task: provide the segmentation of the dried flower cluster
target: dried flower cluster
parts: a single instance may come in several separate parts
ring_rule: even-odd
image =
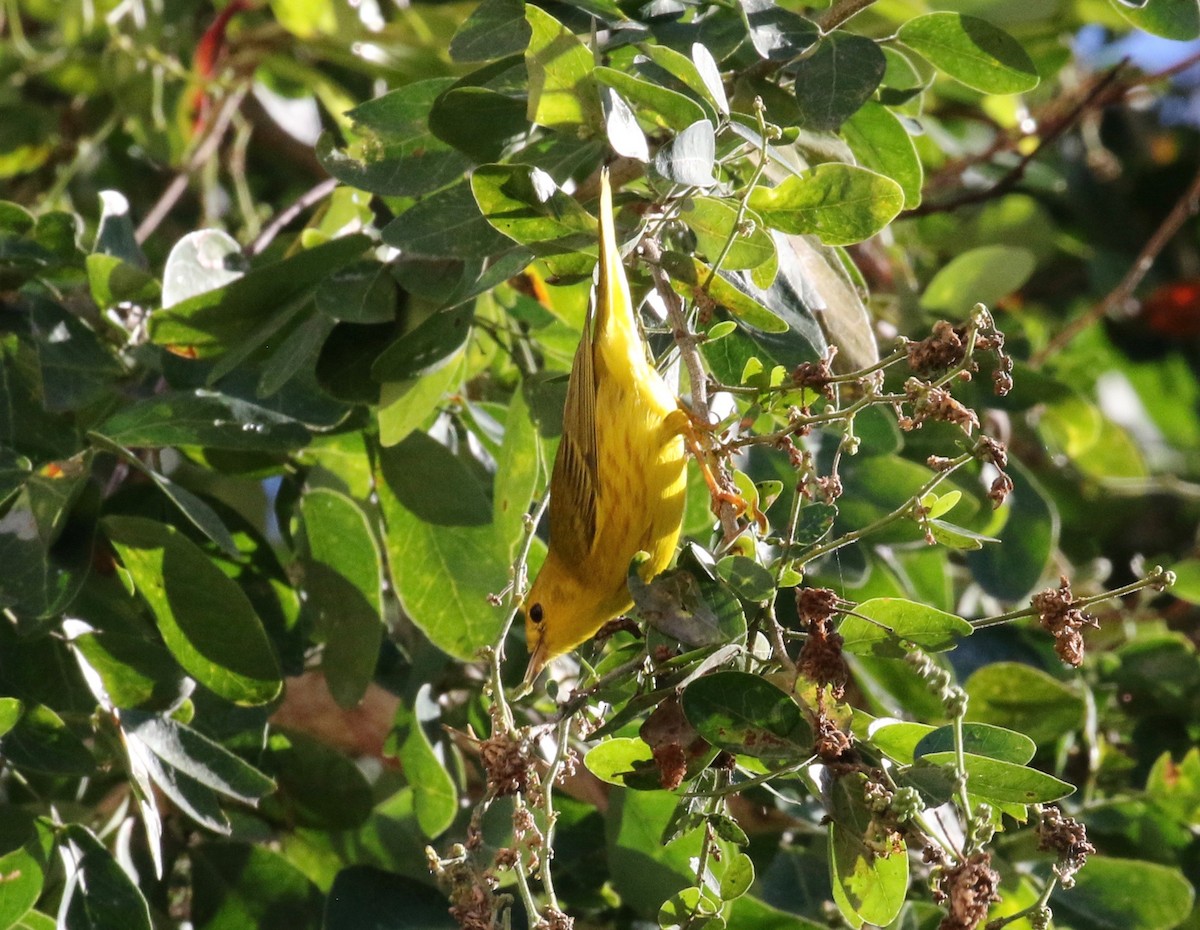
[[[1039,850],[1054,852],[1059,860],[1054,869],[1064,889],[1070,889],[1074,884],[1074,876],[1086,863],[1088,856],[1095,854],[1096,850],[1088,841],[1085,827],[1072,818],[1064,817],[1057,805],[1044,807],[1037,829],[1039,840]]]
[[[990,904],[1001,899],[996,890],[1000,882],[1000,875],[990,867],[991,857],[990,853],[979,851],[953,866],[945,867],[938,875],[934,889],[934,899],[937,903],[946,905],[948,912],[939,925],[939,930],[973,930],[986,918]]]
[[[1097,621],[1075,606],[1076,601],[1072,594],[1069,580],[1062,576],[1058,589],[1048,589],[1033,596],[1030,604],[1037,612],[1041,626],[1055,638],[1055,650],[1064,663],[1077,667],[1082,664],[1084,656],[1084,642],[1080,631],[1084,626],[1098,627]]]
[[[534,762],[528,739],[515,737],[503,731],[499,731],[492,736],[480,742],[480,754],[486,775],[489,796],[496,797],[527,792],[531,781],[531,768]]]
[[[462,930],[494,930],[501,925],[497,917],[501,910],[510,904],[508,895],[495,895],[496,881],[493,875],[478,872],[461,846],[455,846],[449,859],[440,859],[432,848],[426,848],[428,867],[450,899],[449,913]]]
[[[968,434],[979,427],[979,420],[975,412],[953,397],[948,390],[914,377],[907,380],[905,384],[906,399],[912,411],[911,415],[898,414],[899,427],[906,431],[919,429],[925,421],[943,421],[957,425]]]

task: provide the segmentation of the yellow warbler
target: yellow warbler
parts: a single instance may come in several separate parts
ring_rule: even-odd
[[[586,317],[583,336],[573,360],[564,410],[563,433],[550,481],[550,537],[547,558],[524,602],[530,661],[525,679],[530,684],[548,661],[591,638],[604,624],[633,606],[626,580],[629,564],[639,549],[650,554],[638,571],[647,580],[669,564],[679,536],[685,498],[686,464],[684,435],[689,423],[674,394],[650,362],[639,329],[615,237],[609,177],[606,170],[601,174],[599,273],[594,302]]]

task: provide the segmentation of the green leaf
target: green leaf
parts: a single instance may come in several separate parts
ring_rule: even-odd
[[[540,169],[519,165],[486,165],[476,169],[471,178],[471,188],[486,221],[506,237],[526,246],[543,259],[553,276],[580,276],[590,273],[596,262],[598,231],[598,222],[571,197],[562,191],[548,174]]]
[[[72,732],[55,712],[41,703],[26,706],[19,720],[0,741],[0,751],[8,764],[18,769],[50,774],[80,776],[89,775],[95,770],[95,760],[81,739]]]
[[[458,807],[458,798],[454,781],[436,754],[424,730],[424,724],[435,724],[441,714],[429,684],[422,684],[413,699],[411,710],[403,704],[397,709],[392,738],[399,747],[396,756],[403,767],[407,781],[413,787],[416,818],[423,833],[430,838],[435,838],[448,829],[454,820]]]
[[[903,24],[898,31],[900,41],[921,55],[937,68],[967,86],[984,93],[995,94],[1021,93],[1033,89],[1040,82],[1037,69],[1022,46],[1009,34],[981,18],[952,12],[936,12],[916,17]]]
[[[654,164],[655,172],[673,183],[707,189],[717,183],[714,173],[715,161],[715,134],[713,126],[707,119],[700,119],[688,126],[656,153]]]
[[[640,787],[636,784],[629,784],[625,776],[638,775],[638,767],[653,763],[653,750],[646,742],[639,738],[614,737],[600,742],[590,748],[584,758],[584,763],[587,769],[600,780],[612,785],[623,787]],[[654,778],[654,787],[659,787],[658,779]]]
[[[525,54],[529,83],[528,121],[548,128],[572,131],[578,126],[598,127],[602,122],[599,101],[592,75],[595,62],[592,53],[574,34],[548,13],[531,4],[526,4],[525,15],[531,30],[531,38]]]
[[[318,285],[315,295],[315,304],[318,311],[337,321],[363,324],[391,322],[395,317],[398,300],[395,283],[384,264],[374,261],[364,261],[355,263],[337,271]]]
[[[99,194],[101,213],[92,254],[117,258],[135,267],[142,268],[146,267],[146,258],[137,242],[135,229],[131,218],[129,200],[118,190],[101,190]]]
[[[154,640],[115,631],[85,633],[74,637],[71,642],[81,658],[99,678],[109,701],[117,708],[134,708],[144,705],[165,707],[177,701],[183,694],[183,674],[167,649]]]
[[[519,0],[483,0],[456,31],[450,41],[449,52],[452,59],[458,62],[474,62],[491,60],[524,51],[530,42],[531,28],[525,16],[525,4]]]
[[[1200,36],[1200,4],[1195,0],[1144,0],[1140,3],[1122,2],[1118,0],[1112,0],[1112,5],[1120,14],[1137,28],[1156,36],[1179,41],[1192,41]]]
[[[762,58],[774,61],[790,62],[815,43],[821,34],[813,22],[789,10],[773,4],[769,5],[747,4],[742,7],[746,10],[750,39],[755,49]]]
[[[710,197],[693,197],[684,203],[678,217],[696,234],[698,252],[711,264],[720,256],[730,238],[733,243],[721,264],[722,268],[732,271],[755,268],[775,259],[775,246],[771,237],[763,227],[762,220],[749,210],[742,221],[752,224],[746,231],[738,227],[738,208],[723,200]]]
[[[647,583],[642,580],[632,565],[627,580],[639,615],[654,631],[668,639],[691,646],[705,646],[745,643],[746,621],[741,604],[728,587],[710,578],[706,569],[684,567],[695,562],[686,556],[681,557],[679,569],[660,574]],[[733,574],[738,570],[732,567],[728,570]]]
[[[476,259],[499,253],[508,247],[508,241],[496,232],[481,213],[470,186],[465,181],[426,197],[401,214],[383,229],[381,235],[384,242],[400,250],[407,257],[425,257],[435,259],[455,258]]]
[[[210,506],[194,494],[151,468],[138,457],[124,447],[98,432],[89,432],[88,437],[94,444],[112,451],[133,467],[147,475],[188,520],[210,539],[229,557],[237,558],[239,554],[236,544],[222,520]]]
[[[108,516],[102,524],[139,591],[151,607],[168,648],[187,672],[223,698],[238,704],[262,704],[276,697],[282,686],[278,661],[260,621],[242,589],[210,561],[203,551],[173,528],[144,518]]]
[[[722,92],[719,98],[702,75],[695,61],[672,48],[663,45],[643,44],[638,47],[653,63],[679,81],[683,87],[695,94],[698,99],[711,110],[707,115],[715,121],[718,113],[729,112]]]
[[[6,806],[0,813],[0,874],[3,878],[4,893],[0,895],[0,930],[7,930],[19,924],[40,897],[43,888],[46,863],[33,818],[24,811],[12,806]]]
[[[161,872],[161,851],[158,847],[162,830],[160,818],[155,807],[154,799],[156,790],[162,793],[172,804],[202,827],[222,835],[228,835],[232,832],[229,820],[222,810],[216,792],[166,762],[148,747],[135,735],[125,732],[123,740],[128,754],[130,773],[137,787],[138,799],[156,872]]]
[[[451,78],[435,78],[430,80],[416,81],[362,104],[347,114],[357,135],[344,150],[337,149],[330,134],[323,135],[318,142],[317,155],[323,166],[340,181],[366,191],[387,196],[419,196],[449,185],[461,177],[469,163],[464,156],[429,131],[429,116],[434,103],[455,81]]]
[[[200,357],[216,355],[234,348],[244,351],[270,338],[280,320],[286,320],[294,311],[294,304],[334,272],[359,258],[370,243],[364,235],[349,235],[306,249],[280,261],[258,267],[229,283],[182,300],[152,314],[148,326],[151,340],[159,345],[188,347]]]
[[[840,163],[824,163],[799,177],[791,176],[774,188],[756,187],[749,200],[750,206],[759,212],[767,223],[784,232],[795,234],[816,234],[826,245],[845,245],[864,240],[879,232],[897,215],[904,205],[904,192],[896,182],[866,169]]]
[[[727,930],[825,930],[826,924],[814,922],[772,906],[750,895],[745,895],[734,901],[726,923]]]
[[[788,331],[788,324],[770,309],[748,293],[749,285],[735,284],[739,279],[722,273],[712,276],[711,267],[699,259],[674,252],[663,252],[662,265],[670,276],[673,288],[692,299],[699,294],[706,294],[721,307],[742,321],[764,332],[783,333]]]
[[[380,613],[382,572],[381,558],[372,529],[364,513],[353,500],[335,490],[319,488],[306,493],[299,504],[309,551],[305,566],[306,607],[314,613],[314,638],[325,643],[321,665],[331,694],[341,707],[357,706],[373,678],[384,631]]]
[[[242,277],[246,269],[245,259],[236,240],[222,230],[204,229],[187,234],[176,243],[169,254],[164,267],[162,290],[162,307],[166,309],[196,296],[218,290]]]
[[[856,773],[836,779],[831,789],[829,861],[835,901],[848,921],[856,927],[866,923],[886,927],[895,919],[904,903],[909,881],[907,848],[899,835],[889,835],[878,827],[864,794],[865,776]]]
[[[709,742],[728,751],[765,759],[799,761],[812,753],[812,734],[796,702],[773,684],[756,675],[735,671],[720,671],[702,677],[691,683],[683,692],[682,705],[688,721]]]
[[[1053,504],[1029,472],[1019,462],[1011,461],[1007,470],[1014,483],[1014,489],[1001,509],[1002,514],[1007,508],[1007,518],[1000,529],[990,534],[999,539],[999,544],[966,554],[966,560],[974,578],[987,593],[1002,600],[1013,602],[1022,600],[1032,592],[1042,577],[1058,542],[1059,532],[1059,517]]]
[[[508,542],[510,556],[515,556],[517,546],[525,534],[524,519],[537,488],[542,468],[539,456],[537,433],[523,392],[515,392],[506,414],[504,438],[498,455],[493,502],[493,519],[501,539]]]
[[[1184,925],[1195,901],[1195,890],[1177,867],[1130,859],[1122,859],[1104,856],[1090,856],[1086,866],[1075,877],[1075,886],[1069,890],[1056,889],[1051,899],[1052,906],[1067,912],[1067,919],[1077,918],[1082,925],[1110,930],[1165,930]]]
[[[108,309],[126,301],[141,304],[149,303],[160,297],[161,289],[157,279],[141,269],[113,255],[94,253],[87,256],[86,267],[91,295],[99,308]]]
[[[803,126],[815,130],[836,130],[868,100],[878,86],[886,70],[886,59],[876,42],[866,37],[836,30],[822,37],[814,49],[809,49],[791,66],[795,76],[795,92]]]
[[[328,895],[322,930],[456,930],[460,925],[450,915],[445,895],[440,891],[416,880],[368,865],[352,865],[338,872]]]
[[[991,306],[1021,288],[1032,274],[1036,265],[1035,256],[1027,249],[1004,245],[992,245],[973,249],[958,255],[936,273],[927,286],[921,300],[921,305],[927,310],[946,314],[952,319],[965,319],[976,302]]]
[[[23,704],[19,699],[11,697],[1,697],[0,702],[0,738],[11,730],[21,717],[23,709]]]
[[[997,804],[1023,804],[1046,803],[1064,798],[1074,792],[1074,786],[1035,769],[993,758],[964,752],[964,764],[968,777],[968,790],[972,796]],[[927,764],[952,769],[955,763],[955,754],[952,750],[926,753],[917,760],[917,767]]]
[[[605,132],[609,145],[616,154],[636,161],[645,162],[649,161],[649,150],[646,138],[639,125],[631,107],[619,94],[610,87],[599,87]]]
[[[912,139],[900,120],[887,107],[868,101],[842,125],[841,132],[859,164],[863,167],[896,181],[904,192],[904,209],[912,209],[920,204],[923,179],[923,168]]]
[[[904,765],[910,765],[914,762],[916,748],[926,736],[938,729],[929,725],[907,722],[887,722],[885,718],[871,722],[866,735],[867,742],[894,760]]]
[[[723,81],[717,63],[708,48],[700,42],[694,42],[691,49],[693,63],[703,83],[709,98],[722,116],[728,116],[730,112]]]
[[[650,917],[657,914],[663,901],[695,881],[694,858],[698,853],[702,837],[698,829],[664,846],[663,835],[676,811],[678,800],[673,794],[663,791],[635,791],[617,790],[610,797],[610,804],[605,816],[605,833],[608,865],[612,883],[623,903],[638,913]]]
[[[1043,672],[1026,665],[1008,662],[998,662],[983,667],[970,676],[964,686],[969,698],[967,719],[1005,727],[1023,733],[1040,746],[1047,746],[1063,735],[1082,726],[1085,706],[1083,700],[1065,685]]]
[[[146,398],[126,406],[100,425],[97,431],[113,443],[125,448],[161,448],[173,446],[193,446],[236,451],[286,452],[306,445],[310,434],[305,427],[291,419],[259,405],[211,391],[198,390],[193,392],[172,391]]]
[[[769,571],[753,559],[740,555],[732,555],[721,559],[717,565],[717,570],[721,578],[725,580],[736,593],[745,600],[759,603],[767,601],[775,592],[774,578]]]
[[[63,930],[151,930],[151,920],[147,904],[139,889],[110,853],[89,830],[78,824],[68,824],[62,829],[63,857],[68,869],[67,881],[59,911],[59,927]]]
[[[75,410],[93,403],[111,392],[115,381],[125,374],[125,367],[115,358],[110,350],[87,325],[54,302],[30,297],[30,318],[37,341],[37,353],[44,407],[51,411]]]
[[[598,82],[619,92],[637,111],[642,118],[651,122],[660,128],[681,132],[699,121],[707,122],[704,109],[692,99],[671,89],[613,68],[599,66],[594,69],[594,77]]]
[[[417,377],[385,382],[381,387],[377,413],[380,443],[386,447],[395,445],[423,426],[449,390],[453,390],[462,378],[464,352],[459,351],[448,358],[444,364],[430,372]]]
[[[320,930],[323,900],[319,891],[300,870],[281,855],[264,847],[232,842],[209,842],[194,848],[189,857],[192,865],[193,887],[190,921],[197,930],[238,930],[247,926],[287,928],[291,930]]]
[[[526,115],[526,101],[524,97],[514,97],[488,87],[468,84],[469,76],[442,94],[436,102],[429,116],[429,128],[440,139],[456,148],[476,163],[494,162],[500,159],[511,144],[525,136],[530,128]]]
[[[411,331],[400,336],[381,353],[372,367],[372,377],[381,382],[402,380],[429,374],[449,364],[457,352],[466,342],[470,334],[474,308],[469,303],[446,310],[434,312]]]
[[[844,640],[843,648],[851,653],[891,658],[903,658],[910,650],[906,644],[910,643],[930,652],[940,652],[955,648],[961,638],[972,633],[972,626],[962,618],[919,603],[899,598],[875,598],[859,604],[852,613],[845,616],[838,629]]]
[[[4,586],[0,586],[0,605],[19,617],[35,619],[59,614],[71,604],[86,580],[91,566],[93,545],[93,530],[90,525],[68,524],[66,510],[61,511],[62,523],[56,515],[51,523],[57,533],[71,525],[73,531],[61,533],[57,543],[48,550],[40,535],[50,511],[42,509],[50,499],[45,497],[35,503],[37,495],[28,484],[0,519],[0,563],[3,567]],[[86,502],[90,497],[98,505],[98,491],[93,484],[90,491],[86,485],[81,492]]]
[[[383,451],[380,463],[386,483],[379,491],[388,531],[387,550],[396,590],[407,616],[443,651],[466,662],[472,660],[480,647],[493,643],[503,624],[503,612],[489,603],[489,596],[502,591],[508,582],[508,545],[492,522],[492,505],[462,461],[428,435],[415,431],[404,441]]]
[[[1172,595],[1193,604],[1200,604],[1200,558],[1189,558],[1169,566],[1171,571],[1176,575],[1176,581],[1169,591]]]
[[[1001,727],[977,723],[965,723],[963,727],[964,752],[1022,766],[1033,758],[1037,748],[1033,740],[1023,734]],[[931,731],[921,738],[912,751],[913,758],[918,758],[935,753],[954,751],[954,727],[944,726]]]
[[[269,816],[305,827],[331,831],[352,830],[362,825],[370,815],[374,803],[370,785],[353,761],[337,750],[302,732],[273,727],[268,742],[268,750],[264,765],[273,775],[279,790],[260,801],[261,809]]]

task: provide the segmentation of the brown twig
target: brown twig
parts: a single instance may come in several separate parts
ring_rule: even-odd
[[[1108,92],[1118,76],[1127,65],[1127,61],[1122,61],[1112,68],[1089,87],[1084,95],[1060,118],[1054,121],[1042,136],[1034,149],[1021,157],[1017,164],[989,188],[967,191],[943,201],[926,201],[902,214],[901,218],[908,219],[936,213],[952,211],[961,207],[988,201],[1009,192],[1022,180],[1030,164],[1063,135],[1091,108],[1108,104],[1112,98]],[[983,156],[984,160],[991,158],[1006,146],[1002,144],[992,148]],[[961,163],[954,168],[960,174],[973,160],[969,163]]]
[[[1200,170],[1198,170],[1182,196],[1177,201],[1169,213],[1143,247],[1122,280],[1099,302],[1068,324],[1038,352],[1031,358],[1031,365],[1038,368],[1051,356],[1069,344],[1080,332],[1102,319],[1127,301],[1153,265],[1157,257],[1188,219],[1200,211]]]
[[[206,135],[179,172],[172,180],[138,227],[135,234],[136,241],[141,245],[153,233],[174,207],[187,188],[192,173],[212,156],[221,143],[232,120],[250,88],[244,85],[233,91],[225,101],[210,126]]]
[[[290,205],[276,214],[262,231],[245,250],[249,256],[257,256],[271,243],[278,233],[305,210],[329,196],[336,189],[338,182],[336,178],[326,178],[311,188]]]
[[[827,33],[838,27],[875,2],[875,0],[842,0],[834,3],[818,20],[818,25],[822,32]]]
[[[696,421],[708,425],[711,413],[707,387],[708,383],[697,346],[696,337],[690,332],[679,295],[675,292],[660,264],[661,252],[658,243],[652,238],[648,237],[641,242],[641,250],[647,261],[656,290],[666,306],[676,343],[688,372],[691,393],[690,406],[691,415]],[[718,511],[724,538],[729,542],[738,536],[739,530],[736,513],[732,503],[721,500]]]

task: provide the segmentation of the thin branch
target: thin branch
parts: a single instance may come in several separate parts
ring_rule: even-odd
[[[827,33],[837,28],[866,8],[873,4],[876,0],[840,0],[840,2],[835,2],[816,22],[823,33]]]
[[[244,85],[233,91],[223,104],[202,142],[197,147],[179,172],[172,180],[136,230],[135,237],[139,244],[144,243],[171,211],[187,188],[192,172],[210,159],[223,140],[227,130],[249,89]]]
[[[255,256],[261,253],[285,227],[304,211],[328,197],[336,188],[339,182],[334,178],[327,178],[311,188],[290,205],[275,215],[261,232],[246,249],[248,256]]]
[[[646,238],[640,243],[657,292],[665,304],[681,357],[688,371],[691,398],[690,409],[692,417],[698,422],[709,425],[711,415],[707,387],[708,382],[698,348],[697,336],[690,331],[680,297],[671,286],[661,266],[661,252],[658,242],[651,238]],[[721,500],[718,514],[725,540],[733,540],[738,534],[737,515],[731,502]]]
[[[1049,358],[1067,345],[1084,330],[1104,318],[1131,298],[1132,294],[1152,267],[1156,258],[1186,222],[1200,210],[1200,170],[1198,170],[1186,190],[1142,249],[1126,274],[1119,283],[1105,298],[1067,325],[1038,352],[1031,358],[1031,365],[1038,368]]]
[[[1021,157],[1017,164],[994,184],[987,188],[967,191],[944,201],[925,201],[916,207],[901,214],[903,220],[936,213],[952,211],[961,207],[988,201],[1009,192],[1022,180],[1030,164],[1077,123],[1086,111],[1095,106],[1106,104],[1111,98],[1107,92],[1127,65],[1123,60],[1108,71],[1088,89],[1084,95],[1064,116],[1053,123],[1048,131],[1042,136],[1034,149]],[[988,159],[996,154],[998,150],[994,149],[985,154]],[[959,171],[964,170],[967,165],[959,165]]]

